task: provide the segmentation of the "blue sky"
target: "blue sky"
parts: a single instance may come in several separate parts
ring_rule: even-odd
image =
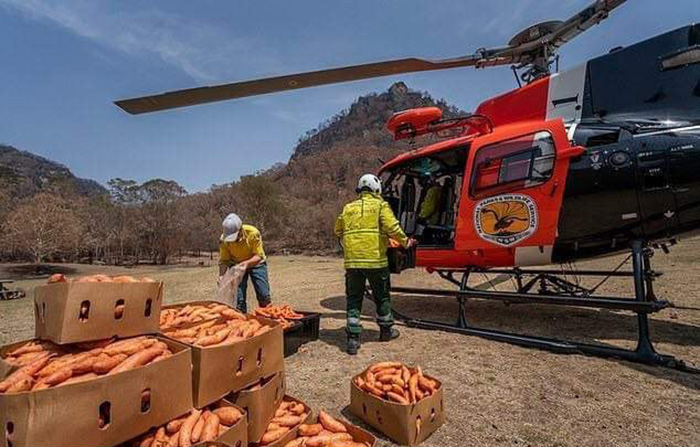
[[[256,1],[175,0],[146,2],[139,0],[0,0],[0,141],[40,154],[69,166],[77,175],[105,182],[114,176],[142,181],[156,176],[176,180],[190,191],[202,190],[288,159],[296,140],[307,130],[347,106],[359,95],[387,89],[393,81],[402,80],[410,87],[443,98],[465,110],[473,110],[482,99],[515,87],[513,77],[507,68],[484,70],[463,69],[401,76],[264,96],[141,116],[129,116],[112,104],[112,100],[195,86],[409,56],[440,58],[472,53],[476,48],[502,45],[519,30],[537,21],[566,17],[587,5],[591,0],[410,0]],[[574,66],[617,45],[625,45],[700,20],[700,0],[628,0],[613,16],[562,49],[562,68]]]

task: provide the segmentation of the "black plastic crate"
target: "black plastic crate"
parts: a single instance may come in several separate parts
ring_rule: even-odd
[[[320,321],[321,314],[310,312],[304,312],[296,311],[304,316],[303,318],[294,320],[288,320],[294,325],[284,330],[284,353],[285,357],[296,353],[301,346],[305,343],[319,339]]]

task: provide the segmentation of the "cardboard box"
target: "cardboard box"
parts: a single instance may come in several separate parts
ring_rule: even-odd
[[[377,438],[369,432],[349,423],[341,418],[335,418],[346,427],[348,433],[352,436],[354,441],[361,443],[365,443],[371,447],[375,447],[377,442]],[[318,420],[313,421],[311,417],[306,423],[311,424],[319,423]],[[293,438],[286,441],[288,442],[295,438]]]
[[[110,447],[131,439],[145,432],[154,426],[159,426],[187,412],[192,406],[191,370],[192,366],[191,350],[184,345],[162,338],[175,355],[146,366],[112,375],[106,375],[90,381],[76,383],[38,391],[15,394],[0,394],[0,447]],[[102,428],[97,425],[99,416],[109,423]],[[143,392],[150,390],[150,400],[143,401]]]
[[[245,389],[227,396],[227,400],[246,410],[248,422],[248,438],[250,442],[259,442],[268,425],[273,418],[277,408],[285,395],[285,383],[284,372],[280,372],[271,376],[262,379],[261,387],[255,390]]]
[[[40,286],[35,289],[35,333],[37,338],[48,340],[58,344],[64,344],[99,340],[114,337],[123,338],[147,334],[155,334],[159,332],[158,324],[162,302],[163,283],[57,283]],[[123,304],[123,313],[115,312],[115,308]]]
[[[442,383],[433,377],[424,375],[439,384],[435,393],[411,405],[403,405],[382,399],[368,393],[358,387],[355,382],[355,377],[351,382],[351,397],[350,410],[362,420],[380,432],[402,445],[413,446],[419,444],[425,440],[445,422],[444,399]],[[416,428],[419,418],[421,427],[420,431]],[[360,376],[366,375],[365,370]]]
[[[211,447],[215,445],[222,447],[245,447],[248,445],[247,428],[247,419],[244,412],[244,416],[238,422],[223,433],[214,441],[206,442],[199,442],[192,447]],[[143,434],[135,438],[122,444],[120,447],[131,447],[135,444],[138,445],[145,435]],[[221,403],[228,407],[235,407],[243,413],[243,409],[226,400],[224,400],[216,403]],[[149,433],[154,433],[156,429],[152,428]],[[168,424],[164,423],[161,427]],[[175,419],[183,417],[182,415]]]
[[[294,427],[282,437],[276,441],[265,445],[265,447],[281,447],[285,446],[288,442],[298,437],[298,431],[300,425],[309,423],[312,419],[312,411],[310,407],[305,403],[299,399],[293,397],[286,394],[283,399],[285,401],[291,401],[298,402],[303,404],[307,412],[307,416],[301,423]],[[259,443],[250,441],[248,446],[258,447]],[[278,407],[274,407],[275,412]]]
[[[273,327],[270,331],[252,338],[232,344],[205,347],[191,346],[193,357],[193,372],[192,376],[195,407],[201,408],[219,400],[228,394],[246,388],[263,378],[284,370],[283,339],[283,331],[280,323],[264,318],[249,315],[249,318],[256,319],[262,324]],[[208,304],[212,301],[199,301],[166,308],[181,307],[188,304]]]

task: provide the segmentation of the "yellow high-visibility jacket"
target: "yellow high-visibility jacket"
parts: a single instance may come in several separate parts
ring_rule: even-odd
[[[441,186],[437,185],[433,185],[428,189],[419,213],[418,218],[425,219],[428,224],[435,225],[439,222],[440,215],[439,208],[442,190]]]
[[[384,268],[388,266],[388,262],[386,254],[389,238],[396,240],[405,247],[408,239],[387,202],[383,200],[379,194],[367,192],[362,192],[359,198],[347,204],[337,219],[335,225],[335,235],[342,239],[346,269],[373,269]]]

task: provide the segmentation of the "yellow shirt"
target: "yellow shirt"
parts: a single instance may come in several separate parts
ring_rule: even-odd
[[[245,261],[256,255],[260,256],[264,261],[265,257],[261,235],[259,230],[253,226],[244,224],[241,229],[238,240],[233,242],[225,242],[222,235],[220,242],[220,265],[230,265]]]

